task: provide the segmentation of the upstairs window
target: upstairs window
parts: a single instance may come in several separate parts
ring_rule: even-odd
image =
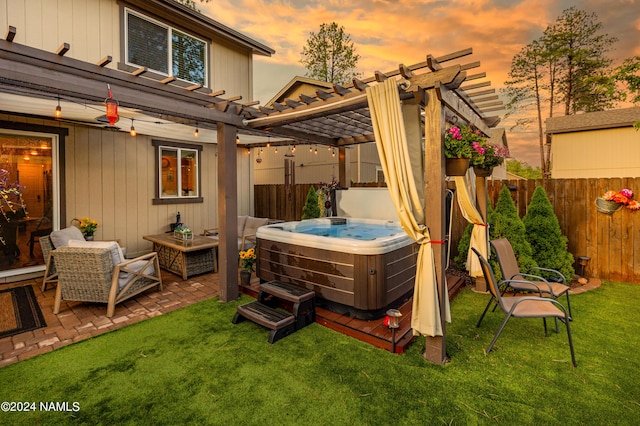
[[[126,64],[142,67],[141,66],[168,76],[172,76],[185,81],[206,86],[207,66],[207,44],[203,41],[162,23],[143,16],[127,9],[125,13],[126,31]]]

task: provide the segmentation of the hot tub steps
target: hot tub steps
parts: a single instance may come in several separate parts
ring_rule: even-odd
[[[232,322],[236,324],[245,319],[250,320],[272,330],[269,339],[269,343],[273,343],[278,340],[315,321],[315,292],[290,284],[277,281],[271,281],[260,285],[260,290],[257,301],[239,306]],[[280,305],[282,300],[293,304],[292,313],[287,313],[274,309]]]
[[[236,307],[237,311],[232,321],[234,325],[246,319],[247,319],[265,327],[271,329],[268,342],[272,344],[278,340],[296,331],[296,319],[292,314],[282,312],[256,301]]]

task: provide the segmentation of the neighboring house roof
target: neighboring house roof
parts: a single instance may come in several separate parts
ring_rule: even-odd
[[[546,120],[546,134],[562,133],[623,127],[628,127],[632,126],[634,122],[640,120],[640,107],[633,107],[621,109],[611,110],[557,117],[551,117]]]
[[[172,22],[179,22],[189,28],[201,32],[212,32],[219,37],[241,44],[252,50],[254,54],[266,56],[270,56],[274,54],[275,50],[233,29],[173,0],[125,0],[128,4],[139,7],[140,9],[154,13]]]
[[[296,98],[302,93],[311,96],[315,96],[315,91],[318,89],[333,89],[333,84],[329,82],[318,80],[300,76],[296,76],[286,85],[270,100],[264,105],[268,107],[272,106],[274,102],[282,102],[286,99],[295,97],[293,95],[297,94]]]
[[[489,134],[490,142],[496,144],[496,143],[500,143],[505,147],[508,149],[508,144],[506,134],[506,129],[504,128],[491,128]]]
[[[524,178],[518,175],[508,171],[506,173],[506,179],[509,180],[526,180],[526,178]]]

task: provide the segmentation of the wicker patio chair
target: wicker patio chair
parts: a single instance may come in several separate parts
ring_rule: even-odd
[[[158,260],[157,253],[153,252],[130,260],[126,260],[114,265],[114,250],[106,248],[67,247],[62,247],[54,250],[55,264],[58,271],[58,284],[54,308],[54,314],[59,314],[61,300],[107,303],[107,317],[113,317],[115,309],[115,305],[157,285],[162,291],[162,282]]]
[[[497,304],[506,315],[500,327],[486,351],[487,355],[491,350],[511,317],[522,318],[542,318],[544,324],[545,336],[548,336],[546,318],[552,318],[560,320],[566,326],[573,367],[577,366],[570,327],[570,318],[565,307],[555,299],[547,298],[539,296],[502,296],[502,290],[499,285],[505,286],[510,285],[510,280],[505,280],[498,284],[492,268],[486,259],[474,248],[472,248],[480,262],[484,277],[492,297],[496,300]],[[478,322],[477,327],[481,324]]]
[[[538,267],[534,270],[547,272],[556,278],[559,282],[549,280],[537,275],[524,273],[520,272],[516,257],[512,246],[506,238],[499,238],[490,242],[495,251],[502,275],[504,280],[515,280],[508,286],[516,292],[530,292],[537,293],[541,292],[543,296],[548,295],[554,299],[566,294],[567,304],[570,319],[572,319],[572,312],[570,303],[569,292],[570,288],[566,283],[566,277],[559,271],[552,269]]]

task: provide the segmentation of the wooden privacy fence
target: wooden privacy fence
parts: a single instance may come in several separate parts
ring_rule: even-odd
[[[552,204],[563,234],[568,237],[568,250],[575,256],[588,256],[590,260],[585,270],[587,276],[613,280],[640,283],[640,211],[634,211],[624,208],[610,215],[598,212],[594,200],[608,190],[618,191],[626,187],[637,193],[637,197],[640,201],[640,178],[611,178],[609,179],[569,179],[489,181],[488,186],[489,199],[494,207],[500,191],[504,185],[508,185],[520,217],[524,216],[534,190],[539,185],[543,186]],[[291,185],[287,190],[284,185],[255,185],[255,216],[286,220],[300,220],[307,193],[311,184]],[[451,257],[456,256],[458,243],[466,225],[466,221],[462,217],[455,204],[451,234]]]

